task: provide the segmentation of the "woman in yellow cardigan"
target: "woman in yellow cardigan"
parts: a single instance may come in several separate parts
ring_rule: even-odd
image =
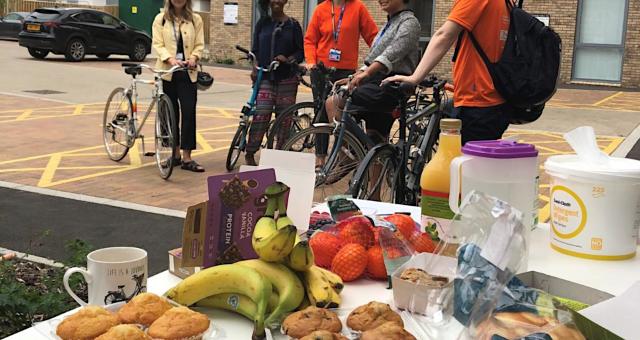
[[[204,48],[204,38],[203,23],[201,17],[192,11],[192,0],[165,0],[164,11],[156,16],[153,25],[153,47],[158,57],[156,67],[162,69],[168,69],[176,65],[189,67],[190,71],[179,71],[163,77],[163,89],[173,102],[175,117],[180,126],[174,133],[179,144],[178,149],[182,149],[182,158],[174,159],[174,164],[181,164],[182,169],[198,172],[204,172],[204,168],[191,158],[191,151],[196,148],[196,130],[197,72],[195,68]]]

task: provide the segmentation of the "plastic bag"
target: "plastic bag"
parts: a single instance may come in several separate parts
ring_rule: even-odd
[[[494,309],[504,288],[522,265],[527,253],[527,246],[525,236],[525,228],[522,222],[522,213],[508,204],[494,197],[478,192],[472,192],[463,200],[459,214],[455,216],[449,228],[440,234],[440,241],[433,256],[429,255],[424,268],[427,273],[448,277],[453,281],[439,289],[441,291],[426,288],[419,284],[414,285],[412,307],[408,310],[414,313],[421,323],[427,323],[427,328],[437,324],[458,323],[465,327],[487,319]],[[425,307],[417,307],[424,306],[424,298],[429,298]]]

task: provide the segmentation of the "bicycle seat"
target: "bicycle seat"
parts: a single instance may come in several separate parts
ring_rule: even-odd
[[[126,285],[118,285],[118,289],[123,289],[125,286]]]
[[[142,72],[142,68],[140,65],[136,65],[134,66],[128,66],[124,68],[125,73],[133,76],[140,75]]]
[[[141,65],[138,63],[124,62],[120,64],[122,65],[120,66],[125,67],[136,67]]]

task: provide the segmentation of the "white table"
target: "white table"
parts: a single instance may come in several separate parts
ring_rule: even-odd
[[[587,286],[615,295],[621,294],[635,282],[640,280],[640,256],[624,261],[599,261],[576,258],[561,254],[550,248],[549,244],[549,225],[542,224],[531,233],[530,259],[528,269],[540,272]],[[343,302],[342,308],[351,309],[374,300],[385,302],[392,302],[392,291],[386,289],[386,283],[366,280],[360,280],[346,285],[342,294]],[[215,339],[250,339],[253,328],[252,322],[236,314],[220,310],[206,310],[205,312],[210,316],[221,332]],[[420,220],[420,208],[356,200],[357,205],[364,209],[375,209],[378,214],[392,213],[397,211],[410,212],[415,220]],[[149,291],[160,295],[179,282],[181,279],[165,271],[149,278],[147,286]],[[49,339],[45,331],[36,329],[37,325],[6,338],[12,340],[28,340]],[[325,206],[317,206],[314,210],[326,210]],[[75,312],[71,311],[66,314]]]

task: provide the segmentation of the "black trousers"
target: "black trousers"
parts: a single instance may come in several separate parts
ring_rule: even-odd
[[[192,83],[187,71],[180,71],[173,74],[171,82],[163,80],[163,90],[169,97],[173,104],[175,121],[179,127],[177,126],[174,132],[177,141],[179,141],[179,145],[182,150],[194,150],[196,147],[196,114],[197,92],[197,87],[196,83]]]
[[[457,107],[453,110],[462,121],[461,137],[463,146],[467,141],[486,140],[494,140],[501,139],[503,134],[509,126],[509,114],[505,110],[504,104],[490,107]]]

